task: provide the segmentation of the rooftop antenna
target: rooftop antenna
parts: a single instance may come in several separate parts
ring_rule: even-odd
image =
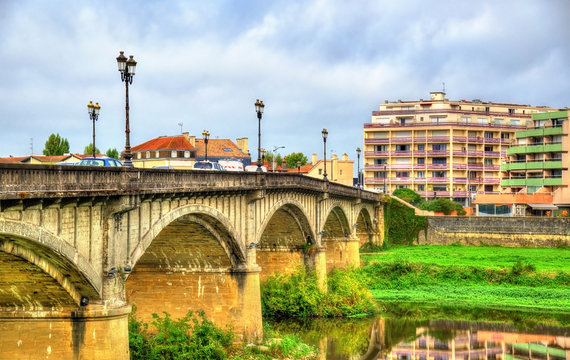
[[[180,127],[180,132],[183,133],[183,122],[179,122],[178,124]]]
[[[34,151],[33,153],[33,137],[31,137],[30,140],[30,148],[31,154],[29,155],[33,155]]]
[[[442,92],[446,93],[445,92],[445,82],[442,82],[443,86]]]

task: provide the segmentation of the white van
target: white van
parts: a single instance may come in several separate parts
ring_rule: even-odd
[[[219,160],[218,162],[225,170],[230,171],[244,171],[244,167],[242,162],[237,160]]]
[[[257,171],[258,168],[257,165],[249,165],[245,167],[245,171],[248,172],[253,172]],[[267,168],[265,166],[261,166],[261,171],[263,172],[267,172]]]

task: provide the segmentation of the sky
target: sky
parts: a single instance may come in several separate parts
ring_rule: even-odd
[[[203,130],[209,130],[211,138],[248,138],[253,161],[257,155],[258,123],[254,107],[257,98],[266,104],[261,123],[261,147],[269,151],[284,145],[277,153],[303,152],[310,159],[312,153],[323,154],[322,128],[328,128],[327,155],[344,153],[356,161],[356,148],[363,145],[363,124],[371,122],[371,114],[385,101],[428,99],[430,91],[446,90],[447,98],[549,106],[559,108],[570,106],[570,0],[526,0],[430,1],[264,0],[154,1],[117,0],[101,1],[59,0],[0,0],[0,156],[41,154],[48,136],[54,132],[69,140],[71,152],[81,153],[92,140],[92,125],[86,106],[91,100],[102,105],[96,128],[96,146],[103,152],[112,147],[121,151],[125,144],[125,87],[115,61],[121,50],[138,62],[133,83],[129,86],[131,147],[159,136],[181,134],[181,130],[200,137]]]

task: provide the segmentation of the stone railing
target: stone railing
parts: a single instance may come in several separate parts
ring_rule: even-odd
[[[379,201],[379,197],[376,193],[293,173],[231,172],[184,170],[124,168],[42,165],[0,164],[0,200],[15,199],[102,196],[137,194],[193,193],[216,192],[249,192],[257,190],[296,190],[326,193],[337,196],[356,198],[372,201]]]

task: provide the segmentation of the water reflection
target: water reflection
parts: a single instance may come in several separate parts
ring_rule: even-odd
[[[473,360],[485,359],[494,360],[534,359],[547,360],[570,360],[570,327],[555,327],[540,325],[521,331],[511,324],[444,320],[417,320],[386,318],[381,318],[352,321],[329,321],[317,320],[303,324],[288,322],[275,323],[271,325],[278,331],[298,333],[305,341],[319,348],[319,359],[338,360]]]

